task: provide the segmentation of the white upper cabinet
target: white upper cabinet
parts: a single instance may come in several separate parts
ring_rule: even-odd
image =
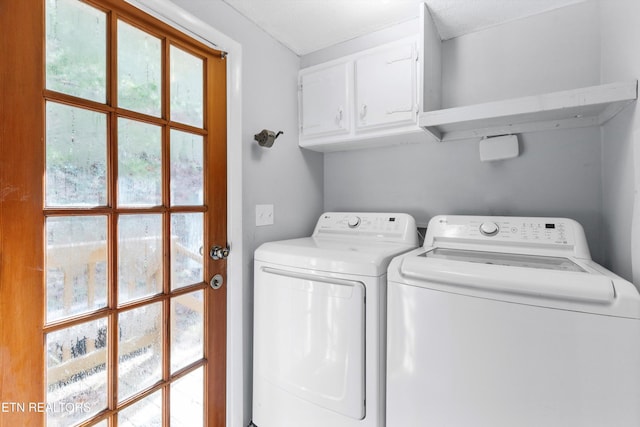
[[[418,114],[421,110],[420,105],[421,83],[419,79],[421,63],[419,59],[416,37],[390,43],[329,62],[301,70],[299,76],[300,135],[299,146],[317,151],[335,151],[407,143],[406,135],[417,134],[414,140],[427,140],[426,136],[417,123]]]
[[[300,78],[301,93],[300,102],[301,138],[314,138],[327,136],[348,134],[351,130],[352,96],[352,73],[353,67],[351,63],[346,62],[319,68],[307,73],[301,73]]]
[[[417,56],[414,42],[403,43],[403,44],[390,46],[359,57],[355,61],[355,80],[356,124],[357,129],[370,129],[401,124],[416,124],[418,107],[417,98],[418,93],[416,76],[417,72]]]
[[[417,125],[418,113],[427,109],[437,109],[440,105],[440,71],[441,41],[426,5],[421,4],[420,31],[415,36],[398,40],[318,65],[303,69],[299,72],[299,92],[300,146],[315,151],[335,151],[428,141],[428,135]]]

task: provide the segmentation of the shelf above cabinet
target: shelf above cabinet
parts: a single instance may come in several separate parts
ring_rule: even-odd
[[[637,80],[634,81],[608,84],[546,94],[426,112],[421,113],[418,120],[419,125],[440,141],[447,141],[537,131],[594,126],[601,125],[616,115],[628,104],[637,99]]]

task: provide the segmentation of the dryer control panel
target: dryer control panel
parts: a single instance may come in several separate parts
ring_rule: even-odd
[[[351,238],[356,237],[378,241],[405,243],[417,246],[417,228],[414,218],[410,215],[402,213],[373,213],[351,212],[328,212],[321,215],[314,230],[313,237],[336,237],[343,236]]]
[[[566,218],[472,216],[442,215],[435,217],[430,221],[424,246],[434,246],[437,241],[486,244],[492,246],[543,247],[547,250],[556,249],[563,252],[571,251],[573,256],[590,259],[588,247],[582,226],[574,220]]]

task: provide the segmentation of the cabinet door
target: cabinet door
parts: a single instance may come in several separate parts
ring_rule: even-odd
[[[301,110],[301,134],[303,138],[349,133],[350,129],[350,111],[352,107],[351,99],[352,62],[347,62],[310,72],[301,74],[300,78],[301,90],[300,102]]]
[[[407,124],[416,123],[417,101],[416,70],[417,71],[415,48],[413,42],[400,45],[396,45],[359,58],[355,61],[356,89],[356,126],[361,129],[383,127],[390,125]]]

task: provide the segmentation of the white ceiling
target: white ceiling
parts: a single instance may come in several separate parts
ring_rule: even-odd
[[[269,34],[299,55],[304,55],[335,44],[418,17],[419,13],[419,4],[425,0],[223,0],[239,12],[255,23]],[[581,2],[586,0],[426,0],[438,29],[442,39],[446,40],[513,20]]]

